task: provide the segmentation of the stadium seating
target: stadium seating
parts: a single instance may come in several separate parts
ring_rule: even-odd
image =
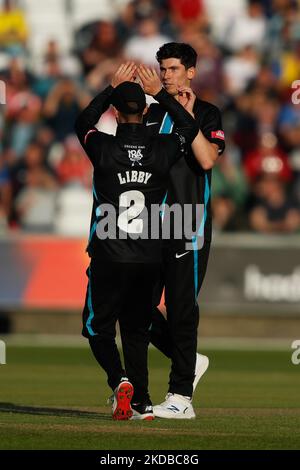
[[[51,0],[51,2],[42,2],[39,0],[24,0],[24,5],[26,16],[30,31],[29,46],[30,51],[34,56],[41,55],[48,41],[54,39],[60,44],[60,51],[67,52],[71,49],[72,43],[72,23],[71,23],[67,13],[66,4],[63,0]]]
[[[110,0],[90,0],[88,3],[84,0],[73,0],[72,5],[72,21],[75,29],[78,29],[88,23],[93,22],[97,20],[114,20],[116,17],[116,11],[114,7],[114,3]]]
[[[246,10],[247,4],[247,0],[235,0],[231,2],[222,0],[204,0],[206,11],[211,23],[214,37],[217,39],[223,39],[224,29],[231,17],[240,16],[244,14]]]
[[[75,236],[85,236],[89,233],[90,216],[92,205],[92,196],[91,191],[81,187],[74,186],[70,186],[61,189],[58,194],[57,203],[57,213],[54,224],[55,226],[54,230],[58,235]]]

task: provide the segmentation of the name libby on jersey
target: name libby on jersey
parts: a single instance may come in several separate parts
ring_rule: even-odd
[[[117,173],[119,180],[120,184],[126,184],[124,183],[134,182],[147,184],[149,180],[152,175],[152,173],[142,171],[138,171],[132,170],[130,171],[126,171],[122,173]]]

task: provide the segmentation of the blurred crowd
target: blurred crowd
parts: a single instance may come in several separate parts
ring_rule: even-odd
[[[161,45],[172,40],[191,44],[198,53],[197,75],[191,86],[199,97],[215,104],[221,109],[226,139],[226,151],[212,172],[212,204],[215,231],[254,231],[264,233],[292,233],[300,231],[300,104],[291,98],[295,91],[291,84],[300,77],[300,6],[297,0],[124,0],[97,1],[99,7],[92,10],[95,0],[85,0],[82,9],[80,0],[49,1],[49,15],[45,3],[32,0],[1,0],[0,6],[0,233],[16,230],[87,236],[91,206],[92,169],[75,136],[73,127],[76,116],[99,90],[109,83],[112,75],[122,61],[130,59],[156,66],[155,53]],[[98,127],[113,134],[116,124],[109,109]],[[60,20],[55,24],[55,7]],[[38,3],[44,5],[38,17]],[[64,11],[65,24],[59,11]]]

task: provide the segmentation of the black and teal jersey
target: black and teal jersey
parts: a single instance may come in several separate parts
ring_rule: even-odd
[[[193,141],[198,131],[195,121],[174,98],[170,97],[163,89],[155,97],[167,108],[171,115],[180,122],[175,135],[158,134],[154,137],[150,136],[144,124],[119,123],[115,137],[99,131],[94,127],[101,115],[108,108],[113,88],[108,87],[98,95],[77,119],[75,128],[80,141],[94,167],[93,182],[93,206],[88,251],[91,256],[101,254],[102,259],[118,262],[137,263],[158,263],[161,258],[161,246],[160,233],[156,232],[156,236],[152,238],[152,206],[158,207],[163,201],[168,181],[168,174],[171,167],[184,153],[186,148],[185,143]],[[102,237],[106,231],[107,238]]]
[[[210,196],[211,194],[211,170],[204,170],[196,160],[189,145],[183,159],[179,159],[172,167],[169,174],[168,191],[166,202],[169,206],[177,203],[181,205],[190,204],[195,207],[200,204],[204,204],[204,209],[202,221],[199,228],[199,235],[203,237],[205,241],[210,241],[212,228]],[[219,149],[219,154],[223,153],[225,146],[224,134],[222,126],[221,113],[217,107],[207,102],[201,100],[197,98],[195,102],[193,110],[198,127],[209,141],[218,145]],[[145,117],[144,121],[149,134],[153,135],[162,134],[172,134],[176,132],[177,126],[165,108],[160,103],[152,103]],[[175,240],[175,247],[182,242],[179,240]]]

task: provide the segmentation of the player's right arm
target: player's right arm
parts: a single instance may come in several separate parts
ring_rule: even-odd
[[[93,149],[92,142],[97,138],[100,133],[95,126],[99,120],[101,116],[108,108],[110,104],[110,97],[113,91],[113,87],[111,85],[106,88],[94,98],[88,106],[80,113],[75,122],[75,130],[78,138],[85,151],[86,151],[91,160],[93,160]]]

